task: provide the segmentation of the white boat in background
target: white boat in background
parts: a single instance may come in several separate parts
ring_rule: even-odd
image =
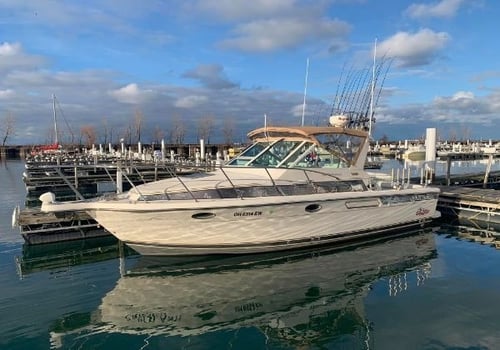
[[[416,144],[408,146],[404,151],[402,154],[402,159],[407,159],[413,161],[420,161],[425,160],[426,154],[426,150],[425,145],[421,144]]]
[[[351,120],[351,117],[347,115],[343,114],[334,114],[336,115],[331,115],[329,118],[329,122],[331,126],[343,128],[348,126]]]
[[[290,127],[273,126],[256,129],[247,135],[254,143],[227,163],[214,171],[170,178],[137,186],[125,193],[92,200],[65,202],[56,202],[52,193],[45,193],[40,198],[42,202],[41,210],[47,212],[85,210],[102,226],[119,239],[143,255],[184,255],[256,253],[292,249],[356,239],[380,234],[398,228],[424,224],[435,217],[439,189],[410,183],[396,184],[371,177],[364,169],[369,145],[369,133],[364,130],[329,126],[319,127],[304,126]]]

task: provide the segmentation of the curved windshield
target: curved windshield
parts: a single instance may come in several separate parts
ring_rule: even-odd
[[[320,145],[315,143],[310,140],[293,140],[281,139],[269,141],[260,141],[253,144],[231,161],[226,165],[233,166],[274,167],[283,167],[287,168],[302,167],[306,168],[315,167],[331,167],[340,168],[349,167],[353,161],[362,144],[362,139],[347,135],[336,134],[334,135],[319,135]]]

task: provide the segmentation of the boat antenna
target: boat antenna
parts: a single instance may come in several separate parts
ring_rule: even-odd
[[[267,114],[264,114],[264,133],[267,140],[269,137],[267,131]]]
[[[330,113],[331,115],[333,114],[335,110],[339,110],[339,88],[341,84],[343,77],[344,72],[346,63],[344,62],[339,79],[337,85],[336,92],[333,101],[333,105]]]
[[[53,106],[53,118],[54,124],[55,140],[55,144],[58,145],[58,131],[57,126],[56,109],[56,99],[55,94],[52,94]]]
[[[307,85],[308,81],[309,61],[309,58],[307,58],[306,63],[305,81],[304,94],[303,102],[302,113],[301,126],[304,126],[305,111],[306,103]]]
[[[375,74],[376,58],[376,54],[377,38],[375,38],[374,49],[373,57],[372,78],[371,90],[370,103],[369,120],[369,124],[368,133],[370,138],[371,138],[372,126],[372,121],[373,111],[374,105],[373,107],[374,99],[375,79]]]

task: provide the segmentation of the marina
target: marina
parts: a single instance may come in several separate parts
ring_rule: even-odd
[[[133,249],[145,255],[245,254],[302,248],[310,246],[364,238],[405,227],[424,225],[435,217],[438,189],[428,186],[406,182],[396,189],[382,179],[370,178],[364,171],[369,145],[369,133],[362,128],[349,128],[337,127],[332,124],[328,126],[267,126],[250,131],[248,136],[252,144],[237,156],[210,172],[174,177],[137,186],[122,194],[90,201],[59,202],[52,192],[41,195],[43,212],[87,211],[99,224]],[[344,219],[353,216],[358,218],[356,223]]]
[[[106,231],[84,212],[80,211],[59,215],[41,213],[39,209],[40,203],[38,196],[49,190],[54,192],[58,200],[72,200],[80,198],[91,198],[117,192],[117,187],[122,191],[126,191],[136,185],[171,177],[174,171],[181,173],[213,171],[215,162],[209,164],[192,162],[145,162],[112,160],[94,161],[92,156],[85,162],[76,165],[74,160],[65,163],[57,160],[50,164],[46,162],[29,163],[22,177],[26,187],[26,198],[23,205],[16,205],[13,215],[13,226],[18,227],[21,235],[28,244],[39,244],[109,235]],[[456,193],[460,187],[474,188],[496,188],[500,180],[500,172],[495,166],[485,175],[488,163],[466,172],[457,172],[453,169],[458,161],[451,163],[449,157],[439,169],[433,183],[441,187],[451,184],[450,188]],[[460,196],[455,195],[451,198],[442,194],[438,203],[439,208],[444,214],[458,217],[460,207],[460,218],[464,213],[463,204],[459,204]],[[377,158],[381,164],[387,163],[384,168],[386,172],[392,167],[396,168],[398,163]],[[490,210],[490,214],[478,214],[475,210],[474,220],[488,220],[494,213]],[[425,163],[404,161],[410,164],[409,168],[422,169]],[[422,176],[413,176],[409,181],[422,184]],[[478,207],[487,210],[488,205]],[[419,170],[413,170],[418,175]],[[121,170],[117,175],[117,168]]]
[[[429,338],[452,346],[493,345],[499,340],[490,336],[496,334],[496,307],[487,301],[500,291],[494,280],[498,280],[498,272],[490,267],[500,262],[500,252],[496,249],[495,227],[453,225],[447,219],[445,227],[437,220],[434,226],[422,231],[402,230],[395,240],[377,240],[360,245],[339,246],[332,250],[310,249],[292,254],[278,254],[241,258],[172,258],[155,260],[142,257],[110,236],[63,242],[29,245],[4,221],[0,238],[0,276],[4,292],[0,300],[0,309],[5,316],[0,320],[1,346],[7,349],[65,349],[77,347],[106,348],[121,346],[125,341],[129,346],[140,347],[146,343],[152,348],[194,346],[201,343],[211,347],[235,346],[244,349],[271,347],[278,349],[300,345],[355,348],[360,349],[392,347],[395,343],[404,348],[408,342],[420,348],[427,348]],[[1,168],[3,178],[2,191],[7,200],[0,205],[2,218],[8,218],[14,204],[24,201],[23,162],[14,161]],[[256,282],[268,279],[265,285],[279,293],[251,293]],[[314,268],[320,261],[336,267],[320,274]],[[227,294],[228,282],[239,284],[232,294]],[[176,307],[170,305],[164,298],[186,298],[177,300]],[[135,300],[137,293],[147,293],[148,299]],[[202,283],[209,283],[214,289],[210,295]],[[199,303],[188,301],[191,294],[197,294]],[[202,307],[204,318],[192,317]],[[416,337],[399,336],[410,329]],[[460,316],[456,315],[456,304],[461,305]],[[451,332],[468,336],[450,337]],[[126,322],[118,315],[129,315]],[[137,307],[125,307],[130,301]],[[454,291],[453,296],[448,293],[450,286]],[[299,277],[307,275],[307,282]]]
[[[178,174],[185,174],[204,171],[210,171],[214,165],[207,162],[202,163],[188,162],[123,160],[119,158],[106,158],[93,161],[77,162],[73,159],[62,161],[60,157],[56,157],[53,162],[27,162],[22,178],[26,188],[26,197],[23,205],[17,205],[13,211],[12,226],[18,227],[22,236],[28,244],[40,244],[68,240],[83,239],[110,234],[101,228],[88,214],[82,211],[69,212],[58,215],[44,213],[40,212],[40,195],[48,191],[53,192],[58,200],[71,200],[97,197],[108,194],[126,191],[137,185],[172,177]]]
[[[0,350],[213,350],[499,350],[500,239],[500,160],[498,56],[496,42],[500,2],[451,0],[403,1],[318,1],[296,0],[251,2],[237,1],[144,1],[140,2],[0,1],[2,15],[0,121]]]

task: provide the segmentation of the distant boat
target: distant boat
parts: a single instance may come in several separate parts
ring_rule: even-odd
[[[424,145],[420,144],[416,145],[411,145],[404,151],[402,155],[403,159],[408,159],[414,161],[425,160],[426,154],[426,149]]]
[[[55,94],[52,95],[53,115],[54,138],[54,142],[52,144],[44,145],[38,145],[34,147],[31,152],[31,155],[50,154],[61,151],[61,145],[59,144],[58,133],[57,117],[56,108],[56,99]]]
[[[342,114],[334,114],[336,115],[331,115],[329,118],[329,124],[334,127],[338,127],[342,128],[347,127],[351,119],[348,115]]]

